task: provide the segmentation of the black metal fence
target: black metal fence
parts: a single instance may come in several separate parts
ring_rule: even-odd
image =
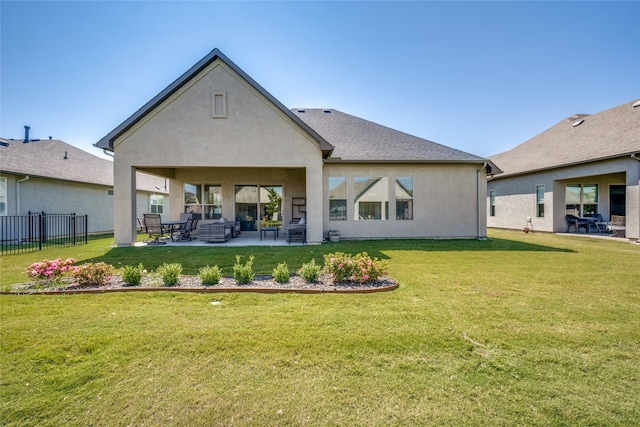
[[[0,216],[0,255],[22,253],[51,248],[59,248],[86,244],[88,239],[87,215],[65,214],[48,214],[44,212],[34,213],[30,212],[25,216]]]

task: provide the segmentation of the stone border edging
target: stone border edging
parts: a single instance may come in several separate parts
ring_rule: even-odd
[[[394,284],[382,287],[362,289],[293,289],[273,288],[244,288],[240,287],[214,288],[183,288],[161,287],[128,287],[113,289],[79,289],[52,291],[30,292],[14,292],[0,291],[0,295],[63,295],[86,294],[120,293],[131,292],[175,292],[198,293],[261,293],[266,294],[289,293],[314,294],[320,294],[324,293],[331,294],[361,294],[393,291],[399,287],[397,280],[393,279]]]

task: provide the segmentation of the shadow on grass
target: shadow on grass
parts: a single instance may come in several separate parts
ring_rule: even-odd
[[[245,247],[201,246],[166,246],[113,248],[103,255],[90,261],[95,262],[102,261],[118,268],[142,263],[147,270],[154,270],[163,263],[181,263],[184,274],[195,274],[200,267],[208,265],[217,265],[222,269],[224,274],[231,274],[237,256],[241,256],[241,262],[244,263],[250,255],[255,255],[254,270],[259,274],[269,274],[278,263],[286,262],[290,269],[296,269],[315,258],[316,263],[323,264],[325,254],[340,252],[352,254],[366,252],[371,256],[380,259],[390,259],[384,252],[393,251],[455,252],[479,251],[558,252],[570,253],[576,251],[569,249],[535,244],[505,239],[494,238],[486,240],[462,240],[458,239],[442,240],[416,239],[346,241],[316,245],[289,247],[284,246],[268,247],[249,246]]]

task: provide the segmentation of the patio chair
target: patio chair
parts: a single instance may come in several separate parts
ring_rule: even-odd
[[[195,230],[197,228],[197,224],[199,220],[196,218],[188,218],[186,221],[185,226],[180,229],[180,239],[178,240],[186,241],[190,241],[193,239],[191,235],[191,232]]]
[[[595,226],[598,232],[606,232],[607,230],[607,222],[606,222],[601,214],[594,214],[592,220],[589,224]]]
[[[579,228],[584,228],[586,233],[588,233],[589,229],[589,225],[587,220],[582,218],[580,218],[574,215],[565,215],[565,217],[568,223],[567,231],[565,232],[569,232],[572,225],[574,226],[576,234],[577,233],[579,233]]]
[[[142,218],[137,218],[138,223],[141,231],[145,233],[146,233],[146,228],[144,224],[144,219]]]
[[[611,215],[611,220],[608,225],[608,229],[612,232],[612,236],[621,237],[625,237],[626,233],[626,220],[625,216],[615,215]]]
[[[164,236],[164,232],[161,221],[161,218],[159,214],[144,214],[144,226],[146,231],[150,238],[143,241],[149,245],[156,245],[165,244],[166,242],[160,240],[160,237]]]
[[[296,242],[306,243],[306,224],[300,224],[300,221],[291,221],[286,227],[285,231],[285,235],[287,243]]]

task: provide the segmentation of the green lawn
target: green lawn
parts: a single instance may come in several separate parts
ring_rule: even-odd
[[[292,268],[331,251],[362,252],[388,260],[390,273],[401,285],[393,292],[351,295],[148,293],[50,296],[0,295],[0,426],[274,426],[456,426],[515,425],[582,426],[637,425],[640,415],[640,246],[606,240],[498,230],[491,230],[488,241],[415,240],[344,242],[316,246],[263,248],[110,248],[110,237],[94,239],[86,246],[2,257],[0,286],[25,280],[21,272],[29,264],[46,258],[75,257],[79,262],[104,261],[120,267],[141,262],[150,270],[163,262],[182,262],[186,274],[194,274],[202,264],[219,265],[229,275],[236,255],[255,255],[256,271],[269,274],[278,262],[286,261]]]

